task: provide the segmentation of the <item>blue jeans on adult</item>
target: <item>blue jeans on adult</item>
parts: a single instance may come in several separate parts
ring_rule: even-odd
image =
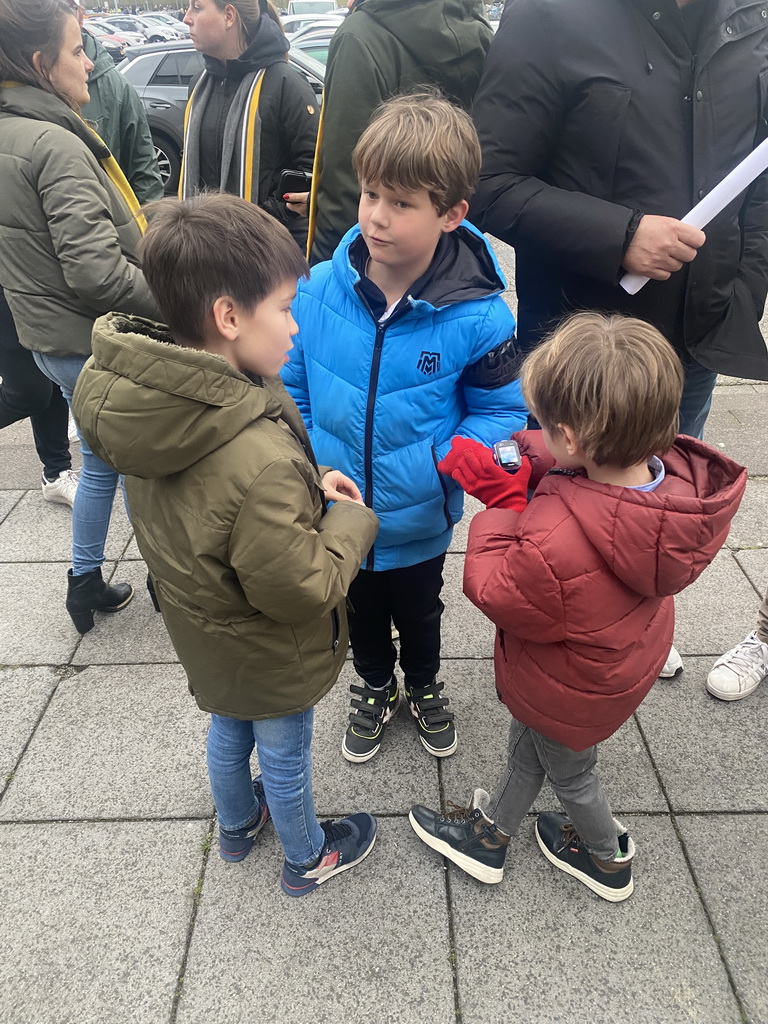
[[[101,567],[104,560],[105,545],[116,487],[119,479],[118,474],[95,456],[77,428],[82,456],[82,468],[72,513],[73,550],[72,555],[72,572],[74,576],[83,575]],[[87,358],[83,355],[56,356],[49,353],[33,352],[37,367],[59,387],[71,409],[72,396],[78,377]]]
[[[679,433],[701,439],[703,435],[704,426],[711,407],[713,392],[718,374],[708,369],[694,360],[683,361],[684,385],[679,409],[680,415]]]
[[[250,757],[256,746],[267,804],[287,861],[294,866],[304,867],[317,861],[325,842],[325,835],[317,820],[313,799],[311,744],[314,714],[312,707],[305,712],[278,718],[248,721],[212,714],[207,744],[207,759],[210,784],[220,826],[227,830],[242,829],[255,820],[260,811],[251,780]]]

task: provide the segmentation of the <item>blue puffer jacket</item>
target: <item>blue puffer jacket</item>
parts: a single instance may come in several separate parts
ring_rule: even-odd
[[[367,505],[380,517],[380,532],[363,568],[385,571],[422,562],[446,551],[463,510],[463,491],[449,478],[438,473],[436,463],[449,451],[451,438],[458,433],[489,446],[525,426],[527,413],[513,365],[514,345],[503,345],[514,335],[515,319],[500,295],[507,284],[485,238],[466,221],[456,231],[450,261],[435,267],[434,277],[421,287],[417,298],[407,297],[384,324],[376,324],[365,298],[349,251],[361,233],[356,226],[344,236],[331,261],[313,267],[311,280],[300,282],[293,312],[300,329],[282,376],[304,418],[319,462],[345,472],[359,485]]]

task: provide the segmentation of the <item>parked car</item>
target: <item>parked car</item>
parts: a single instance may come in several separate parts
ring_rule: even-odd
[[[116,39],[126,47],[129,46],[142,45],[146,40],[142,34],[129,31],[117,31],[106,25],[96,17],[90,17],[84,20],[84,28],[90,31],[100,39],[104,35]]]
[[[174,194],[178,187],[183,139],[183,124],[190,83],[203,68],[203,55],[187,42],[180,41],[163,44],[148,44],[129,48],[123,61],[117,68],[135,88],[142,100],[146,113],[166,194]],[[306,77],[320,101],[325,73],[325,66],[303,51],[292,47],[287,56],[291,64]]]
[[[158,24],[170,29],[178,39],[188,39],[190,32],[188,26],[169,15],[159,12],[143,13],[142,18]]]
[[[122,30],[138,32],[149,42],[168,42],[176,39],[177,37],[170,27],[144,19],[144,16],[119,14],[97,19],[102,23],[112,27],[118,31]]]
[[[83,28],[87,33],[97,40],[112,58],[115,64],[119,63],[123,60],[125,52],[125,43],[105,30],[103,31],[95,26],[84,23]]]
[[[313,26],[309,26],[301,30],[290,37],[291,46],[301,50],[306,54],[321,63],[324,68],[327,64],[328,53],[331,40],[338,26],[334,25],[328,26],[323,22]]]
[[[281,18],[282,27],[287,37],[290,39],[298,32],[313,27],[318,27],[330,23],[330,27],[336,27],[340,24],[341,10],[346,14],[346,9],[340,9],[339,14],[325,14],[321,16],[313,14],[302,14],[286,16]]]
[[[307,14],[313,14],[316,16],[328,13],[333,13],[337,8],[336,0],[289,0],[287,11],[288,16],[296,14],[306,15]]]

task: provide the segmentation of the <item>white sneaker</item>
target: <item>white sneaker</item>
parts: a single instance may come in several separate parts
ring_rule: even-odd
[[[658,677],[667,679],[674,678],[683,671],[683,663],[681,657],[675,647],[672,646],[666,661]]]
[[[742,641],[718,659],[709,674],[706,683],[707,690],[718,699],[729,701],[738,700],[750,695],[768,674],[768,645],[758,639],[755,630]]]
[[[41,485],[43,497],[46,501],[67,505],[72,508],[74,501],[79,479],[76,473],[72,469],[61,472],[55,480],[49,482],[43,474]]]
[[[77,428],[74,420],[70,412],[68,423],[68,439],[73,442],[78,440]]]

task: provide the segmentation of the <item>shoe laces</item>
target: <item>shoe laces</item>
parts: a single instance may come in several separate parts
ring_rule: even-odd
[[[464,807],[452,801],[447,801],[448,806],[454,809],[440,815],[440,820],[446,822],[463,823],[474,820],[477,816],[476,812],[480,809],[471,807]]]
[[[560,826],[561,836],[561,843],[560,850],[568,846],[582,845],[582,841],[576,828],[571,821],[567,821]]]
[[[326,845],[331,845],[338,842],[351,835],[352,829],[350,825],[342,821],[328,820],[320,823],[321,828],[325,834],[326,838]]]
[[[756,657],[761,659],[764,667],[768,668],[768,646],[757,638],[756,634],[751,634],[720,660],[720,665],[724,667],[749,670],[753,669]]]

